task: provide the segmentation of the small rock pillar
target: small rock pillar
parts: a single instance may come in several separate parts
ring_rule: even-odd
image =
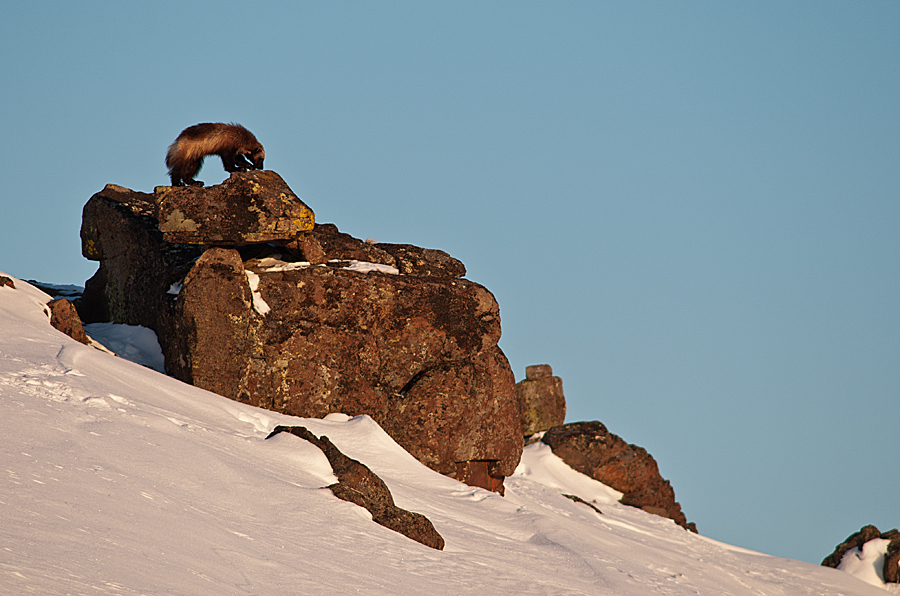
[[[561,378],[553,376],[551,366],[547,364],[526,366],[526,379],[516,384],[516,394],[520,407],[523,435],[528,436],[563,424],[565,420],[566,406]]]

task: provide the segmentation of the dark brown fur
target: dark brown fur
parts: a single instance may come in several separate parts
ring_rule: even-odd
[[[203,182],[194,180],[201,167],[206,156],[217,155],[222,159],[223,167],[227,172],[246,171],[252,169],[262,169],[265,156],[264,148],[250,131],[238,124],[210,123],[202,123],[184,129],[169,147],[166,157],[166,163],[173,186],[194,185],[203,185]]]

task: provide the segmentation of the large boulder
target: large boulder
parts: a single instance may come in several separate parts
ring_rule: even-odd
[[[851,550],[856,549],[861,552],[865,544],[872,540],[880,539],[889,541],[883,564],[883,578],[886,583],[900,583],[900,532],[896,529],[881,533],[875,525],[868,525],[861,528],[859,532],[851,534],[845,541],[838,545],[832,553],[822,561],[821,565],[830,567],[837,568],[846,554]]]
[[[333,412],[370,415],[402,446],[428,466],[452,477],[501,492],[503,477],[512,474],[520,457],[523,443],[513,373],[497,343],[500,337],[499,306],[485,287],[462,278],[464,265],[444,252],[405,245],[365,242],[342,233],[332,224],[317,224],[310,230],[264,243],[246,244],[233,238],[197,245],[187,236],[168,236],[180,242],[169,242],[160,230],[158,217],[173,191],[161,186],[153,196],[109,185],[85,205],[82,232],[84,256],[101,261],[98,272],[88,283],[78,308],[86,322],[105,320],[146,326],[157,332],[169,375],[233,399],[298,416],[321,417]],[[216,187],[188,187],[193,201],[220,201],[221,191]],[[256,172],[231,174],[232,191],[245,177],[265,188],[266,180]],[[207,207],[193,206],[195,215],[205,213]],[[208,228],[203,221],[196,222],[198,230]]]
[[[655,459],[643,448],[629,444],[615,434],[609,432],[602,423],[595,421],[574,423],[553,427],[544,434],[540,440],[550,446],[553,452],[572,468],[624,494],[620,502],[673,520],[684,528],[696,532],[696,524],[688,523],[679,503],[675,501],[674,491],[669,482],[661,477]]]
[[[524,436],[529,436],[535,433],[541,432],[564,423],[566,412],[566,404],[563,390],[562,379],[553,375],[549,364],[526,366],[526,378],[516,384],[516,392],[521,414],[521,422]]]

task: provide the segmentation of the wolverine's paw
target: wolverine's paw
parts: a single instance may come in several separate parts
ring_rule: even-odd
[[[204,182],[203,181],[193,180],[194,179],[187,181],[187,185],[194,186],[204,186]]]

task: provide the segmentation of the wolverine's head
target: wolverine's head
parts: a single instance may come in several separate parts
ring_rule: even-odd
[[[258,170],[262,170],[265,156],[265,151],[261,144],[256,146],[243,154],[244,158],[253,164],[254,168]]]

